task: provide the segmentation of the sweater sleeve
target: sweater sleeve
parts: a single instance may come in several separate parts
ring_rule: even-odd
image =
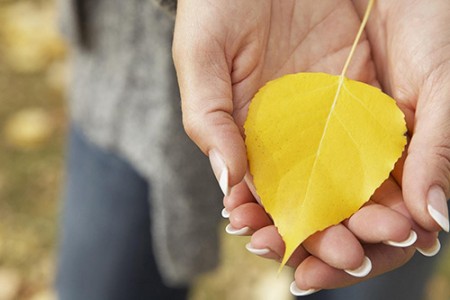
[[[172,14],[175,15],[177,7],[177,0],[154,0],[156,3],[168,11]]]

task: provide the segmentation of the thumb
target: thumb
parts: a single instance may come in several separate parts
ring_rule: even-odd
[[[436,88],[436,81],[434,81],[434,89],[425,89],[420,97],[416,112],[414,133],[412,137],[404,167],[403,180],[403,195],[407,206],[411,214],[417,223],[427,230],[432,231],[449,231],[449,216],[447,203],[450,193],[450,89],[448,85],[450,78],[445,81],[437,81],[445,84]]]
[[[187,134],[209,158],[216,177],[224,194],[228,195],[231,187],[242,181],[247,168],[246,150],[244,140],[240,130],[233,118],[233,101],[230,71],[223,48],[217,45],[217,41],[213,42],[207,39],[205,34],[194,40],[190,34],[188,40],[183,38],[183,34],[176,30],[174,39],[173,54],[182,100],[183,124]]]

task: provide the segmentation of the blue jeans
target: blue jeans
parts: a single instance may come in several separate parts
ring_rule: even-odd
[[[160,276],[153,257],[150,230],[148,195],[149,185],[130,165],[115,154],[105,152],[88,142],[78,129],[71,129],[68,156],[66,189],[57,280],[57,289],[61,300],[123,300],[156,299],[181,300],[187,298],[188,288],[173,289],[164,285]],[[297,298],[308,300],[396,300],[401,299],[416,300],[423,299],[424,287],[431,274],[436,258],[426,258],[417,253],[407,265],[397,270],[351,287],[334,290],[325,290],[309,296]]]
[[[169,288],[163,283],[154,260],[150,233],[149,206],[148,201],[149,185],[131,166],[116,155],[102,151],[87,141],[80,131],[72,129],[69,136],[69,145],[64,207],[61,228],[62,232],[56,286],[60,300],[82,300],[187,299],[188,288]]]

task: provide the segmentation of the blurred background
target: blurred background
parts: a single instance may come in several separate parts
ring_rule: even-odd
[[[26,299],[39,300],[58,299],[53,291],[58,241],[58,226],[62,185],[64,178],[64,153],[67,116],[65,98],[68,69],[68,50],[57,30],[55,4],[54,0],[0,0],[0,300]],[[247,253],[244,247],[249,238],[230,237],[223,234],[223,244],[222,263],[219,269],[200,278],[191,295],[191,300],[222,299],[244,300],[261,299],[291,299],[288,289],[293,276],[287,269],[277,276],[278,265]],[[446,253],[437,272],[428,284],[428,300],[450,300],[450,250],[447,246]]]

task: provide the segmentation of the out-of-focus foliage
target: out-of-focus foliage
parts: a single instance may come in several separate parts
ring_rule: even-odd
[[[44,70],[55,60],[65,56],[66,48],[59,35],[56,24],[56,17],[53,3],[48,1],[16,1],[0,12],[0,17],[2,21],[0,29],[0,34],[2,42],[1,50],[6,62],[14,70],[18,72],[29,73],[38,72]]]
[[[21,149],[33,149],[48,141],[52,136],[54,129],[54,123],[50,114],[45,110],[38,108],[28,108],[13,114],[6,122],[4,130],[4,136],[7,143],[12,146]]]
[[[60,197],[62,176],[63,157],[62,157],[66,123],[65,103],[63,97],[66,84],[66,49],[55,25],[56,20],[54,3],[50,0],[23,1],[19,0],[0,0],[0,300],[54,300],[53,281],[55,269],[55,248],[57,244],[58,201]]]

